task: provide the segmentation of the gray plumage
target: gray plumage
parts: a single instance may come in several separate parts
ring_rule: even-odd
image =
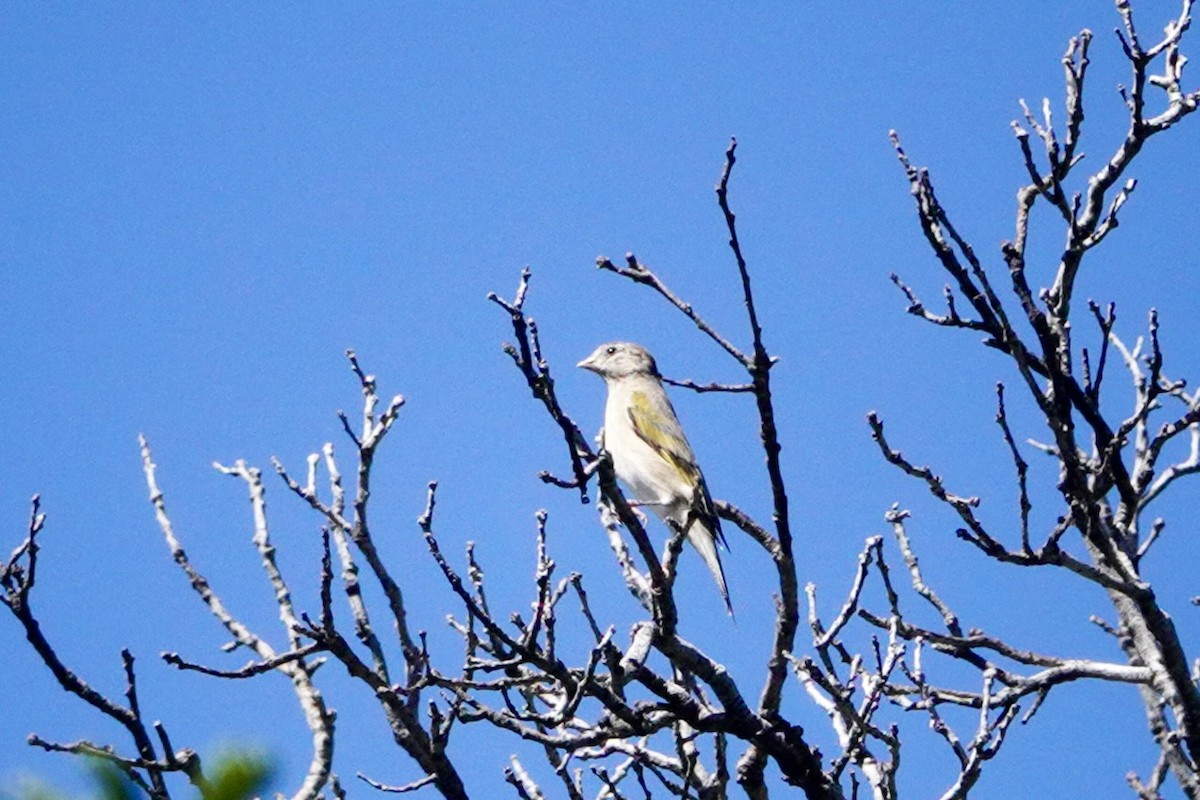
[[[626,484],[639,504],[651,508],[667,525],[685,530],[688,540],[704,559],[716,582],[731,616],[733,612],[717,547],[724,544],[717,515],[693,452],[663,386],[654,359],[644,347],[627,341],[602,345],[576,366],[595,372],[605,380],[608,390],[604,421],[604,447],[610,454],[617,477]]]

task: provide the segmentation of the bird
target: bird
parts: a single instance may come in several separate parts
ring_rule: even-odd
[[[602,446],[610,455],[617,478],[629,487],[638,505],[648,507],[673,530],[682,530],[706,563],[719,589],[729,614],[733,616],[727,583],[717,547],[726,545],[710,494],[691,447],[665,390],[654,358],[644,346],[630,342],[611,342],[600,346],[576,366],[596,373],[605,380],[607,389]]]

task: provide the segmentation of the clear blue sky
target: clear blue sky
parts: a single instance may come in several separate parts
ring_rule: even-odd
[[[455,607],[424,556],[415,523],[429,478],[442,481],[439,530],[449,553],[475,539],[500,604],[525,609],[535,509],[549,508],[552,547],[561,571],[584,570],[604,612],[624,630],[634,617],[591,507],[536,481],[538,469],[564,470],[563,448],[499,347],[509,327],[485,292],[511,295],[523,265],[535,271],[531,301],[565,406],[589,432],[600,426],[603,386],[570,366],[605,339],[630,338],[650,346],[669,376],[735,380],[734,365],[652,295],[593,268],[594,257],[634,251],[735,341],[747,341],[713,188],[730,135],[741,142],[732,192],[770,346],[781,356],[777,394],[804,579],[817,582],[825,610],[842,598],[859,548],[894,500],[917,512],[911,528],[929,577],[966,620],[1031,648],[1115,659],[1115,649],[1086,619],[1108,611],[1104,598],[1056,575],[995,569],[953,538],[953,520],[878,458],[862,418],[871,407],[883,413],[896,446],[942,472],[959,492],[984,496],[983,516],[1012,531],[1016,503],[1004,447],[992,421],[992,384],[1014,376],[972,337],[931,330],[909,317],[887,274],[895,269],[934,302],[943,282],[920,236],[906,183],[885,138],[896,127],[915,161],[929,166],[960,227],[995,266],[1023,173],[1008,126],[1020,99],[1062,98],[1059,60],[1068,37],[1087,25],[1097,32],[1085,148],[1093,167],[1124,132],[1115,85],[1125,74],[1107,3],[825,4],[704,4],[653,11],[644,4],[289,4],[9,4],[0,9],[0,409],[0,549],[22,539],[30,494],[41,493],[49,517],[35,602],[46,631],[70,665],[105,692],[121,691],[120,647],[135,651],[147,715],[166,721],[178,747],[254,742],[280,761],[279,791],[294,789],[307,762],[308,736],[281,675],[237,685],[175,672],[156,658],[162,649],[230,668],[247,659],[218,652],[224,638],[171,562],[146,501],[135,436],[149,436],[179,536],[231,607],[262,630],[279,630],[253,550],[244,489],[209,466],[242,458],[266,468],[272,454],[299,471],[307,454],[341,435],[334,411],[359,403],[342,351],[353,346],[383,387],[410,399],[378,466],[376,532],[411,594],[425,600],[415,617],[451,653],[441,618]],[[1117,231],[1084,276],[1081,292],[1120,304],[1122,334],[1135,337],[1150,305],[1161,310],[1171,375],[1197,375],[1197,120],[1152,145],[1134,172],[1142,181]],[[975,797],[1125,796],[1124,772],[1154,763],[1133,689],[1065,687],[1007,746]],[[54,740],[125,741],[95,713],[60,692],[5,613],[0,619],[0,787],[29,772],[77,789],[78,765],[23,744],[30,730]],[[685,634],[728,661],[749,692],[757,685],[771,607],[760,554],[734,535],[726,562],[739,623],[729,623],[697,559],[684,560]],[[767,518],[768,502],[747,398],[675,394],[714,493]],[[420,777],[392,745],[368,695],[327,666],[325,696],[339,712],[337,769],[360,797],[355,771],[395,784]],[[1150,578],[1193,642],[1200,639],[1187,598],[1198,590],[1178,566],[1197,563],[1186,489],[1159,552],[1147,562]],[[311,609],[317,568],[317,523],[272,481],[268,496],[284,567]],[[902,779],[916,797],[944,788],[949,759],[916,719]],[[464,733],[460,745],[471,785],[495,787],[513,742]],[[791,686],[790,710],[816,741],[828,741],[827,721]],[[1048,274],[1059,234],[1049,218],[1038,228],[1038,281]],[[1015,403],[1020,437],[1042,435],[1024,403]],[[1166,19],[1143,1],[1147,36]],[[1037,510],[1043,526],[1058,510],[1047,502]]]

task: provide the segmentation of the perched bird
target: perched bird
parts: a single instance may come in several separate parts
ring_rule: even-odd
[[[668,526],[683,530],[710,569],[731,616],[733,612],[717,546],[725,544],[710,495],[692,450],[666,393],[652,355],[642,346],[627,341],[603,344],[577,366],[599,374],[608,386],[604,422],[603,447],[611,456],[616,476],[628,486],[639,505],[650,507]]]

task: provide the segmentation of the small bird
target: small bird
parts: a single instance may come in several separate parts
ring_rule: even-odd
[[[576,366],[595,372],[605,380],[607,393],[604,421],[603,446],[611,456],[616,476],[630,488],[639,505],[648,506],[670,527],[683,530],[709,567],[731,616],[733,611],[717,545],[725,546],[718,519],[701,471],[664,388],[654,358],[643,346],[628,342],[613,342],[601,346]]]

